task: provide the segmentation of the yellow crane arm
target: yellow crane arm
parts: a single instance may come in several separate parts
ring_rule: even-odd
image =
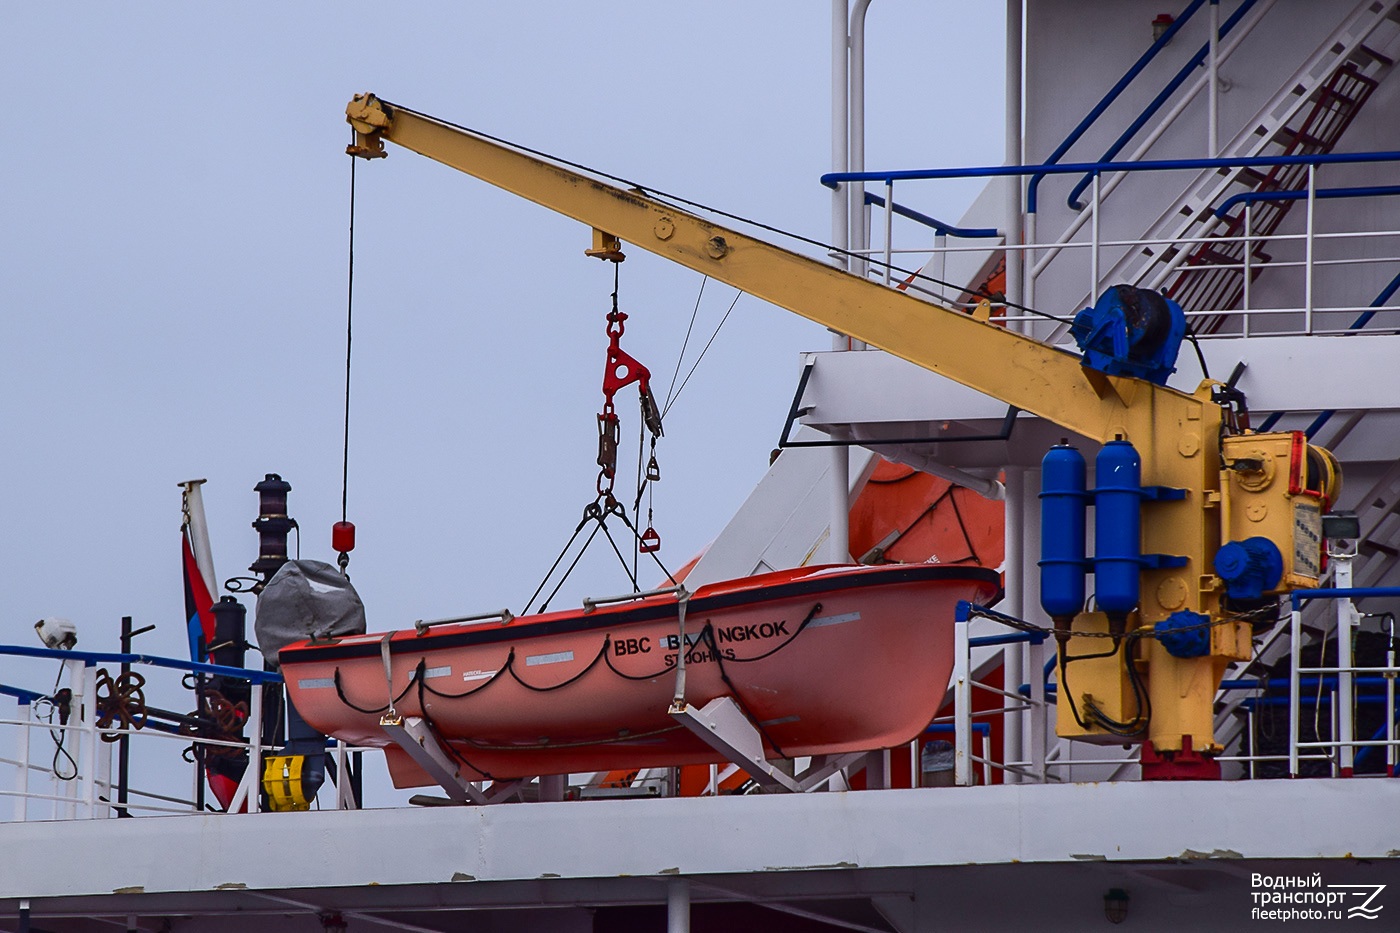
[[[1208,380],[1190,394],[1134,378],[1111,376],[1081,366],[1079,357],[955,310],[941,307],[721,226],[635,190],[625,190],[368,94],[354,97],[346,114],[358,137],[348,152],[368,159],[383,156],[386,139],[594,228],[594,255],[610,257],[623,240],[1099,442],[1130,439],[1142,457],[1142,484],[1183,489],[1185,497],[1156,502],[1141,528],[1143,552],[1174,556],[1177,561],[1142,571],[1140,621],[1148,626],[1182,609],[1220,620],[1220,588],[1210,560],[1220,546],[1220,406],[1212,401]],[[1151,671],[1151,739],[1159,751],[1184,750],[1192,738],[1196,750],[1214,751],[1213,698],[1226,660],[1251,656],[1250,625],[1240,622],[1211,627],[1208,655],[1181,659],[1170,656],[1153,640],[1143,649]],[[1077,690],[1122,693],[1129,664],[1124,651],[1099,675],[1078,674]]]
[[[937,306],[799,254],[728,229],[633,190],[625,190],[522,152],[368,94],[355,96],[346,113],[358,136],[352,154],[370,158],[383,155],[385,139],[593,227],[599,253],[607,253],[611,238],[645,249],[797,314],[1100,442],[1120,435],[1141,443],[1156,424],[1201,422],[1215,408],[1204,385],[1194,396],[1132,378],[1107,376],[1081,367],[1079,357],[954,310]]]

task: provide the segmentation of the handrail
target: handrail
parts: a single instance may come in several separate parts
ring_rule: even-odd
[[[892,211],[898,215],[915,221],[934,230],[936,235],[949,235],[962,238],[992,238],[1001,236],[1001,231],[995,228],[964,228],[942,222],[932,217],[895,203]],[[867,191],[864,194],[865,204],[883,208],[886,202],[883,197]]]
[[[1319,588],[1308,590],[1295,590],[1290,595],[1293,607],[1298,608],[1302,602],[1318,599],[1346,598],[1353,599],[1372,597],[1400,597],[1400,587],[1359,587],[1355,588]]]
[[[893,212],[898,215],[915,221],[934,230],[936,234],[954,236],[964,238],[989,238],[1001,236],[1001,231],[994,228],[964,228],[949,224],[896,203],[893,206]],[[885,207],[885,198],[864,190],[864,204]],[[840,182],[828,182],[825,175],[820,179],[823,185],[833,190],[838,190]]]
[[[32,657],[65,660],[80,660],[89,667],[97,663],[134,663],[206,674],[244,679],[254,684],[281,683],[283,679],[281,673],[168,658],[150,655],[54,649],[12,645],[0,645],[0,656]]]
[[[1134,121],[1102,155],[1100,159],[1107,160],[1116,156],[1148,121],[1203,62],[1210,49],[1208,42],[1200,48]],[[1258,0],[1245,0],[1220,27],[1219,37],[1225,37],[1252,8]],[[1075,185],[1067,199],[1068,206],[1074,210],[1082,210],[1084,205],[1077,200],[1093,179],[1091,173]]]
[[[1399,272],[1371,303],[1371,309],[1383,307],[1400,287],[1400,274]],[[1321,410],[1311,424],[1305,430],[1305,435],[1310,441],[1336,413],[1335,409]],[[1377,313],[1374,309],[1363,312],[1347,329],[1353,331],[1362,330]],[[1282,413],[1275,413],[1269,417],[1275,422],[1281,417]],[[1400,194],[1400,189],[1395,190]]]
[[[1231,208],[1240,203],[1251,203],[1261,201],[1290,201],[1307,199],[1308,195],[1307,189],[1282,191],[1258,191],[1244,192],[1231,196],[1213,211],[1217,218],[1224,219]],[[1400,186],[1370,186],[1364,187],[1320,188],[1312,192],[1315,200],[1352,198],[1353,197],[1384,197],[1400,195]]]
[[[821,175],[821,182],[828,186],[835,183],[876,181],[888,184],[894,181],[1000,177],[1032,175],[1041,172],[1048,174],[1067,174],[1188,170],[1221,168],[1372,163],[1400,161],[1400,151],[1388,150],[1352,153],[1334,153],[1303,155],[1148,160],[1121,162],[1110,161],[1008,166],[984,166],[860,172],[834,172]],[[1027,213],[1036,213],[1035,192],[1028,192]]]
[[[1046,160],[1046,164],[1056,164],[1118,97],[1126,88],[1172,39],[1180,29],[1198,10],[1206,0],[1194,0],[1140,57],[1056,148]],[[1035,175],[1030,182],[1030,190],[1034,191],[1043,175]]]

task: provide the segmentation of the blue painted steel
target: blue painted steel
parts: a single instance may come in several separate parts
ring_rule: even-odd
[[[1104,172],[1139,172],[1207,169],[1241,167],[1268,167],[1290,165],[1365,164],[1400,161],[1400,151],[1390,150],[1353,153],[1337,153],[1302,155],[1125,161],[1119,162],[1106,161],[1073,163],[900,170],[896,171],[834,172],[820,175],[821,183],[830,187],[837,183],[872,181],[884,183],[892,181],[1021,176],[1043,174],[1070,174]],[[1038,204],[1035,191],[1030,189],[1027,198],[1027,212],[1036,213]]]
[[[1062,443],[1051,448],[1042,460],[1041,521],[1040,597],[1043,610],[1054,619],[1071,618],[1083,610],[1086,596],[1086,513],[1088,502],[1085,459],[1076,448]]]
[[[1372,309],[1384,306],[1400,286],[1400,274],[1397,274],[1369,305]],[[1304,432],[1310,441],[1335,414],[1335,410],[1323,410]],[[1378,312],[1374,310],[1368,310],[1363,313],[1350,325],[1349,330],[1355,331],[1365,328]],[[1270,425],[1280,417],[1282,413],[1276,413],[1271,416]]]
[[[1040,644],[1047,638],[1048,632],[1019,632],[999,635],[977,637],[968,639],[970,647],[992,646],[1027,642],[1033,644]]]
[[[1102,155],[1101,160],[1109,160],[1115,157],[1161,108],[1187,78],[1195,75],[1209,53],[1210,44],[1206,42],[1163,88],[1142,112]],[[1219,37],[1227,35],[1252,8],[1258,0],[1246,0],[1220,25]],[[1093,173],[1089,173],[1073,188],[1066,202],[1075,211],[1084,207],[1077,199],[1092,182]]]
[[[946,223],[937,219],[904,206],[896,202],[893,208],[895,214],[917,222],[934,230],[936,234],[944,234],[961,238],[993,238],[1001,236],[1001,232],[995,228],[965,228]],[[864,193],[865,204],[883,208],[885,205],[885,198],[868,191]],[[838,187],[833,183],[827,187]]]
[[[1172,372],[1186,329],[1184,313],[1177,303],[1153,291],[1124,284],[1107,289],[1092,309],[1087,308],[1077,313],[1069,330],[1083,352],[1085,366],[1108,374],[1132,376],[1163,386]]]
[[[20,688],[0,684],[0,695],[9,696],[15,698],[20,704],[28,705],[48,695]]]
[[[14,645],[0,645],[0,656],[34,657],[67,660],[82,660],[85,666],[92,666],[99,663],[132,663],[241,679],[254,684],[280,683],[284,680],[279,673],[251,669],[231,667],[148,655],[49,649]]]
[[[1246,600],[1258,600],[1268,591],[1275,589],[1281,581],[1283,570],[1283,559],[1280,550],[1272,540],[1261,536],[1255,536],[1244,540],[1228,542],[1217,551],[1214,561],[1215,572],[1227,585],[1227,594],[1231,599]]]
[[[1154,634],[1158,641],[1167,652],[1177,658],[1188,658],[1203,657],[1209,654],[1210,642],[1209,617],[1187,610],[1180,610],[1154,625]]]
[[[955,724],[949,723],[932,723],[923,730],[927,733],[941,734],[948,733],[953,733],[957,730]],[[972,730],[980,735],[990,735],[990,724],[983,722],[974,722],[970,724]]]
[[[1298,608],[1302,602],[1317,599],[1344,598],[1358,599],[1369,597],[1389,597],[1400,596],[1400,587],[1371,587],[1369,588],[1320,588],[1308,590],[1295,590],[1289,595],[1294,609]]]
[[[1309,193],[1306,189],[1285,191],[1258,191],[1244,192],[1230,197],[1214,210],[1214,214],[1221,219],[1225,219],[1229,210],[1237,204],[1265,201],[1289,201],[1306,199]],[[1318,200],[1335,199],[1346,199],[1360,197],[1383,197],[1400,195],[1400,186],[1370,186],[1366,187],[1321,188],[1314,190],[1314,198]]]
[[[1124,74],[1056,148],[1045,161],[1050,164],[1057,163],[1145,68],[1203,5],[1204,0],[1193,0],[1188,6]],[[1033,191],[1037,186],[1044,173],[1032,177],[1030,184]]]
[[[1095,578],[1095,603],[1111,619],[1124,617],[1138,607],[1141,564],[1141,460],[1133,445],[1125,440],[1115,440],[1104,444],[1097,457],[1094,495],[1095,515],[1095,554],[1092,565]]]

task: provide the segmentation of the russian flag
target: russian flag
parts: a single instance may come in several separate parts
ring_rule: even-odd
[[[208,647],[214,643],[215,629],[212,611],[213,600],[195,559],[187,527],[182,533],[183,569],[187,627],[191,659],[197,662],[206,662],[210,660]],[[205,650],[200,652],[201,640]]]

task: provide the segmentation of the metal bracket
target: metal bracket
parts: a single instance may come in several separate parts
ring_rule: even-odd
[[[792,776],[777,768],[764,757],[761,735],[732,697],[717,697],[699,710],[688,703],[671,707],[670,714],[702,740],[752,777],[767,790],[776,791],[805,792],[823,783],[838,771],[858,760],[865,752],[859,752],[836,756],[819,756],[813,759],[812,765],[800,775]]]
[[[453,801],[460,804],[488,804],[492,799],[478,787],[462,777],[460,766],[442,747],[422,718],[385,715],[380,721],[380,725],[388,737],[398,745],[444,789]]]

